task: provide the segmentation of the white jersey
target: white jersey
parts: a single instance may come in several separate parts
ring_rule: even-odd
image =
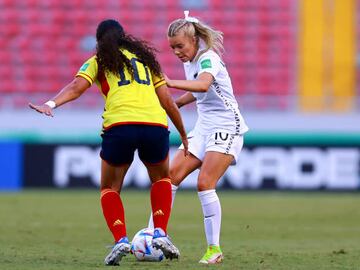
[[[192,92],[192,94],[196,99],[198,118],[194,129],[201,134],[207,134],[218,131],[225,131],[237,135],[243,134],[249,130],[239,110],[237,102],[234,95],[230,77],[224,64],[216,53],[211,50],[209,50],[202,54],[196,61],[183,63],[186,77],[187,80],[195,80],[201,73],[206,72],[210,73],[214,78],[214,80],[207,92]]]

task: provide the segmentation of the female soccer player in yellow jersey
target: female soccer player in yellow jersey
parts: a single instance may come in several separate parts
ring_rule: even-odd
[[[203,264],[214,264],[223,261],[223,256],[220,245],[221,206],[216,191],[216,185],[220,178],[231,164],[235,164],[243,145],[243,135],[248,129],[240,113],[237,102],[234,96],[231,81],[225,65],[220,57],[223,47],[223,38],[222,33],[208,26],[197,19],[188,16],[188,11],[185,11],[185,18],[176,20],[169,25],[167,34],[169,43],[174,53],[184,65],[186,80],[170,80],[166,76],[167,86],[188,91],[175,101],[179,108],[196,100],[198,119],[193,130],[188,134],[190,155],[184,156],[185,147],[181,146],[171,163],[170,174],[172,182],[173,198],[174,199],[177,187],[190,173],[199,168],[200,170],[197,183],[198,195],[203,209],[205,231],[208,247],[206,252],[199,262]]]
[[[126,231],[124,210],[120,194],[125,175],[133,160],[134,152],[137,148],[140,158],[147,168],[150,179],[152,183],[150,195],[155,227],[152,246],[162,250],[166,258],[178,258],[180,254],[167,235],[167,226],[171,209],[171,181],[169,177],[169,162],[168,158],[169,144],[169,134],[167,120],[167,114],[179,132],[186,150],[188,143],[182,120],[178,108],[170,96],[158,62],[155,56],[155,49],[151,47],[145,42],[137,39],[125,32],[117,20],[104,20],[98,25],[96,33],[97,45],[96,54],[84,63],[76,75],[74,80],[63,88],[54,98],[41,105],[28,104],[32,109],[49,116],[54,115],[51,110],[79,97],[95,82],[100,89],[105,101],[101,153],[101,204],[105,220],[115,240],[115,245],[105,259],[105,265],[117,265],[122,258],[131,250]]]

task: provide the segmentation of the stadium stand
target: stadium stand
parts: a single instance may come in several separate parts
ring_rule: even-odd
[[[76,0],[72,1],[50,0],[45,1],[29,0],[16,1],[2,0],[0,4],[0,75],[1,106],[5,106],[4,99],[9,106],[22,107],[26,96],[49,97],[70,80],[85,59],[92,55],[94,44],[94,32],[99,21],[105,18],[117,18],[130,33],[147,40],[156,45],[159,50],[159,58],[165,72],[171,77],[183,77],[182,67],[176,58],[171,55],[166,38],[166,27],[170,21],[183,16],[184,2],[168,0],[118,1],[113,0],[95,1]],[[225,50],[224,59],[232,76],[234,89],[243,107],[258,110],[285,110],[290,109],[289,101],[294,94],[294,85],[296,53],[296,1],[272,0],[247,1],[242,0],[209,0],[202,3],[208,9],[193,9],[190,14],[201,18],[225,33]],[[77,102],[75,106],[102,106],[102,100],[94,89],[84,102]],[[4,95],[13,95],[15,98],[4,98]]]

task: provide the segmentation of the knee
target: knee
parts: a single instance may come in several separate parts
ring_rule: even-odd
[[[215,189],[216,185],[216,182],[210,174],[206,172],[202,171],[201,170],[198,177],[197,186],[198,191],[203,191],[211,189]]]
[[[208,190],[213,188],[207,178],[201,177],[199,176],[197,183],[197,187],[198,191],[203,191]]]

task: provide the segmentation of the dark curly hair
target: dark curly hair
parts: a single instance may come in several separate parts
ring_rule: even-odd
[[[96,53],[99,70],[116,74],[118,74],[120,70],[126,68],[134,79],[134,71],[130,61],[119,49],[123,48],[136,55],[139,60],[152,71],[155,75],[159,76],[162,74],[160,65],[155,56],[157,50],[147,42],[136,38],[126,33],[118,21],[111,19],[102,21],[98,26],[96,33],[97,44]]]

